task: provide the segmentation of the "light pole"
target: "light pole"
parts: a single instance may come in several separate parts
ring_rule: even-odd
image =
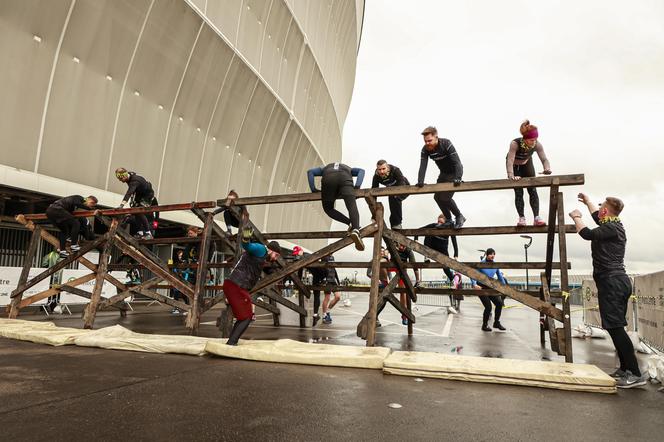
[[[357,275],[358,271],[354,271],[354,279],[353,283],[356,284],[357,284]]]
[[[525,261],[527,265],[528,263],[528,248],[531,246],[532,242],[532,237],[528,235],[519,235],[523,238],[528,240],[528,242],[524,243]],[[526,284],[525,289],[528,290],[529,286],[529,274],[527,266],[526,269]]]
[[[483,254],[480,256],[480,260],[484,259],[486,252],[486,250],[484,249],[477,249],[477,251],[479,251]]]

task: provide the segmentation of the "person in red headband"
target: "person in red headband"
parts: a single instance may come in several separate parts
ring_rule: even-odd
[[[546,175],[551,174],[550,165],[545,153],[542,145],[538,140],[538,131],[537,127],[531,124],[529,120],[525,120],[520,127],[520,132],[522,136],[513,140],[510,145],[506,160],[506,169],[508,178],[512,180],[519,180],[523,177],[536,177],[535,170],[532,158],[533,153],[537,152],[539,158],[544,168],[542,173]],[[542,226],[547,225],[539,215],[539,198],[535,187],[528,187],[527,190],[529,195],[530,205],[534,215],[534,226]],[[519,217],[517,226],[523,226],[527,225],[524,210],[523,188],[515,188],[515,204]]]

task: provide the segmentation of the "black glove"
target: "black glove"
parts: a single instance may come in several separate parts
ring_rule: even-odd
[[[415,185],[420,188],[424,186],[424,182],[419,182]]]
[[[242,231],[242,242],[245,243],[249,243],[254,233],[253,229],[250,227],[244,227]]]
[[[462,182],[461,178],[458,178],[454,180],[453,183],[454,186],[459,186]]]
[[[360,188],[361,187],[356,185],[355,184],[354,189],[359,190]]]

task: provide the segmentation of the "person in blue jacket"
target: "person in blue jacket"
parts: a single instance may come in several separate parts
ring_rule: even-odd
[[[360,188],[364,177],[365,171],[360,168],[352,168],[342,163],[336,162],[322,167],[313,168],[308,171],[308,180],[310,188],[312,192],[321,192],[322,207],[326,214],[332,219],[349,226],[349,235],[353,240],[357,249],[361,251],[365,248],[360,235],[359,215],[356,203],[356,199],[354,190]],[[335,200],[340,198],[343,199],[349,215],[347,216],[338,211],[334,208]],[[321,176],[321,188],[319,191],[315,185],[315,176]],[[353,177],[356,177],[356,181],[353,185]]]
[[[507,329],[500,323],[501,312],[504,305],[502,297],[498,296],[492,296],[482,295],[478,297],[484,306],[482,330],[489,332],[493,330],[488,325],[488,323],[492,309],[491,303],[495,304],[495,310],[493,327],[503,331]],[[506,286],[506,281],[500,269],[496,268],[487,268],[478,270],[491,279],[496,279]],[[481,262],[494,262],[496,251],[492,248],[487,248],[485,257]],[[472,287],[476,289],[488,289],[490,288],[472,279],[471,280]]]

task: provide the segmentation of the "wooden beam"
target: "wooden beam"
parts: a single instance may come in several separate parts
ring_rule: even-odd
[[[415,289],[418,295],[428,295],[447,296],[452,295],[475,296],[503,296],[503,293],[493,289],[484,289],[481,291],[474,289],[435,288],[424,287],[420,286]],[[354,286],[332,285],[307,285],[310,290],[328,291],[354,293],[368,293],[370,290],[370,286]],[[522,290],[520,292],[533,297],[538,298],[540,294],[539,290]],[[561,298],[561,294],[558,290],[551,294],[553,300]],[[401,287],[396,287],[392,292],[399,293],[406,293],[406,289]]]
[[[212,201],[201,202],[187,203],[164,205],[145,207],[141,207],[118,209],[102,209],[99,211],[99,215],[104,216],[119,216],[124,215],[147,214],[155,212],[182,211],[197,208],[203,209],[216,207],[216,202]],[[84,211],[77,211],[73,213],[73,217],[91,217],[95,215],[95,210],[86,210]],[[26,220],[43,220],[47,219],[45,214],[27,214],[22,216],[24,216]]]
[[[403,243],[415,251],[439,262],[454,270],[459,272],[524,304],[534,309],[547,314],[562,322],[562,311],[543,301],[516,290],[508,285],[503,285],[499,282],[489,278],[484,274],[474,269],[464,265],[453,259],[447,256],[406,237],[392,230],[387,229],[383,234],[398,242]]]
[[[191,304],[191,310],[186,322],[192,334],[196,334],[198,331],[201,311],[200,306],[202,302],[202,298],[205,293],[205,287],[207,280],[207,268],[212,232],[212,225],[214,222],[212,212],[205,215],[203,231],[201,235],[202,239],[198,255],[198,264],[196,280],[194,287],[194,291]]]
[[[112,245],[114,241],[115,232],[118,227],[118,220],[117,218],[112,221],[108,234],[108,239],[104,245],[103,249],[100,255],[95,281],[95,285],[88,304],[85,309],[83,317],[84,325],[84,329],[91,329],[93,325],[96,316],[96,312],[100,301],[102,288],[105,281],[105,276],[107,272],[107,267],[111,252]]]
[[[571,363],[573,362],[571,324],[571,316],[569,300],[569,294],[568,273],[566,267],[562,266],[560,273],[560,287],[563,294],[563,327],[564,339],[565,361]],[[560,191],[557,198],[558,202],[557,212],[558,224],[558,232],[559,254],[561,263],[567,262],[566,236],[565,231],[561,227],[564,223],[565,214],[564,207],[563,195]]]
[[[268,288],[252,295],[252,299],[262,296],[264,296],[296,312],[301,316],[306,317],[307,313],[303,306],[296,304],[288,299],[283,297],[279,291],[273,287]]]
[[[236,247],[234,243],[217,223],[213,222],[211,226],[213,232],[217,235],[224,245],[226,245],[231,251],[235,252]],[[207,215],[202,209],[198,208],[192,208],[192,212],[204,223]]]
[[[59,290],[66,292],[91,300],[93,294],[84,290],[78,288],[73,286],[69,285],[71,283],[68,283],[59,287]],[[120,310],[127,310],[127,306],[118,305],[114,303],[109,306],[116,308]]]
[[[22,270],[19,278],[18,287],[26,285],[27,279],[29,275],[39,243],[41,239],[41,228],[36,227],[32,233],[28,248],[24,258]],[[23,291],[21,291],[15,296],[12,292],[12,297],[10,305],[9,318],[14,319],[17,317],[19,312]]]
[[[179,309],[183,311],[189,312],[191,308],[190,306],[182,302],[166,296],[160,294],[152,290],[147,289],[136,286],[132,290],[142,295],[160,302],[171,306]]]
[[[132,295],[132,293],[140,293],[140,289],[147,289],[157,284],[162,280],[158,277],[155,277],[143,282],[137,286],[129,287],[125,290],[109,298],[102,300],[99,305],[99,310],[100,310],[108,306],[124,300],[126,298]]]
[[[384,287],[382,291],[376,307],[376,315],[375,320],[378,321],[378,316],[384,308],[387,301],[387,296],[391,294],[392,290],[394,290],[397,285],[400,277],[396,275],[392,277],[387,286]],[[368,323],[370,320],[370,311],[368,311],[363,317],[358,324],[356,330],[356,335],[360,338],[366,340],[368,332]]]
[[[369,189],[360,189],[355,191],[356,198],[406,195],[429,194],[444,191],[464,192],[472,191],[496,190],[533,187],[550,187],[554,179],[558,179],[560,186],[584,184],[584,174],[569,175],[523,178],[517,182],[507,179],[462,182],[459,186],[454,186],[453,183],[441,183],[426,185],[422,187],[412,186],[397,186]],[[300,193],[298,194],[287,194],[253,197],[245,197],[236,199],[234,204],[243,206],[255,205],[319,201],[321,197],[320,193]],[[218,199],[217,204],[221,206],[226,203],[227,199]]]
[[[380,277],[380,267],[381,251],[384,228],[383,211],[383,207],[381,203],[376,203],[374,217],[377,228],[374,235],[372,261],[371,288],[369,295],[369,306],[367,314],[368,317],[366,345],[369,347],[375,346],[377,312],[379,291]]]
[[[438,236],[445,235],[468,236],[498,235],[519,234],[545,234],[549,232],[547,226],[494,226],[490,227],[464,227],[460,229],[442,228],[424,228],[400,229],[398,232],[406,236]],[[319,239],[342,238],[347,235],[347,231],[329,231],[307,232],[299,231],[301,232],[287,232],[265,233],[264,237],[269,240],[290,239]],[[574,225],[565,225],[566,233],[574,233],[576,230]]]
[[[545,316],[546,323],[549,334],[551,349],[561,355],[559,348],[554,319],[549,316]],[[545,302],[551,302],[551,298],[549,286],[547,282],[545,273],[543,271],[540,275],[541,282],[543,295]]]
[[[61,291],[59,286],[57,287],[53,287],[41,292],[35,294],[27,298],[23,298],[20,305],[20,309],[28,306],[43,299],[56,295]],[[67,285],[71,287],[83,284],[92,280],[95,279],[95,274],[91,273],[67,282]]]
[[[280,281],[287,276],[301,269],[322,258],[330,255],[343,248],[353,244],[353,240],[348,236],[344,238],[326,246],[318,251],[299,260],[261,279],[251,291],[251,293],[255,293],[263,289]],[[362,237],[376,233],[377,228],[376,224],[371,224],[359,230]]]
[[[552,187],[549,190],[549,207],[547,231],[545,258],[545,273],[547,284],[550,288],[551,282],[551,277],[553,265],[553,255],[556,227],[556,220],[558,189],[559,180],[554,180]],[[545,315],[540,312],[539,324],[540,326],[540,342],[542,347],[545,347]],[[544,300],[543,291],[541,293],[540,299]]]

